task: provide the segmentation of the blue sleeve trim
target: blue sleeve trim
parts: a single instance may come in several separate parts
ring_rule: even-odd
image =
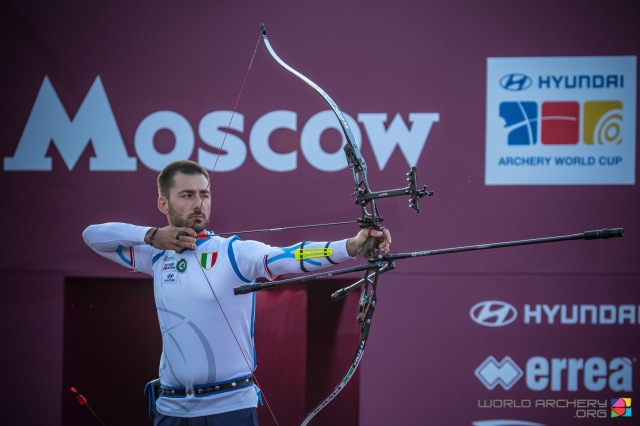
[[[159,253],[152,258],[152,265],[164,255],[165,251],[163,249],[163,251]]]
[[[127,265],[132,266],[132,262],[125,257],[122,252],[122,249],[125,247],[121,245],[120,244],[116,250],[116,252],[120,259]]]
[[[228,248],[228,257],[231,265],[234,271],[240,280],[246,283],[250,283],[253,282],[249,280],[244,277],[240,272],[236,262],[235,257],[233,250],[233,244],[236,240],[240,240],[239,236],[235,236],[229,241]]]

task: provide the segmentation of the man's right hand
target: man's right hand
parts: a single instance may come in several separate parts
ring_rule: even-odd
[[[158,228],[151,242],[150,238],[156,228],[151,228],[147,233],[145,237],[145,243],[149,244],[153,247],[162,250],[172,250],[178,252],[184,249],[194,250],[196,247],[196,240],[197,234],[193,229],[186,227],[180,227],[169,226],[162,228]],[[180,234],[181,231],[187,234]]]

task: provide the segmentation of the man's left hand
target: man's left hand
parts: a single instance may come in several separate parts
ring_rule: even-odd
[[[377,249],[380,255],[384,255],[388,254],[390,250],[391,238],[390,231],[386,228],[382,226],[381,231],[379,231],[372,229],[362,229],[355,237],[351,238],[347,241],[347,251],[350,256],[355,257],[359,248],[364,244],[369,237],[372,237],[378,239]]]

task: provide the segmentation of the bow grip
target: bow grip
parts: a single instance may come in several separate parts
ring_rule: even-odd
[[[373,255],[375,248],[377,247],[378,239],[374,237],[369,237],[362,246],[358,249],[357,254],[359,256],[367,257],[365,256],[370,253]]]

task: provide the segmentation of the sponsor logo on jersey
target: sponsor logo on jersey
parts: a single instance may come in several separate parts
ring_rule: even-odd
[[[182,273],[186,271],[187,267],[187,263],[186,259],[180,259],[177,263],[176,268],[178,272]]]

